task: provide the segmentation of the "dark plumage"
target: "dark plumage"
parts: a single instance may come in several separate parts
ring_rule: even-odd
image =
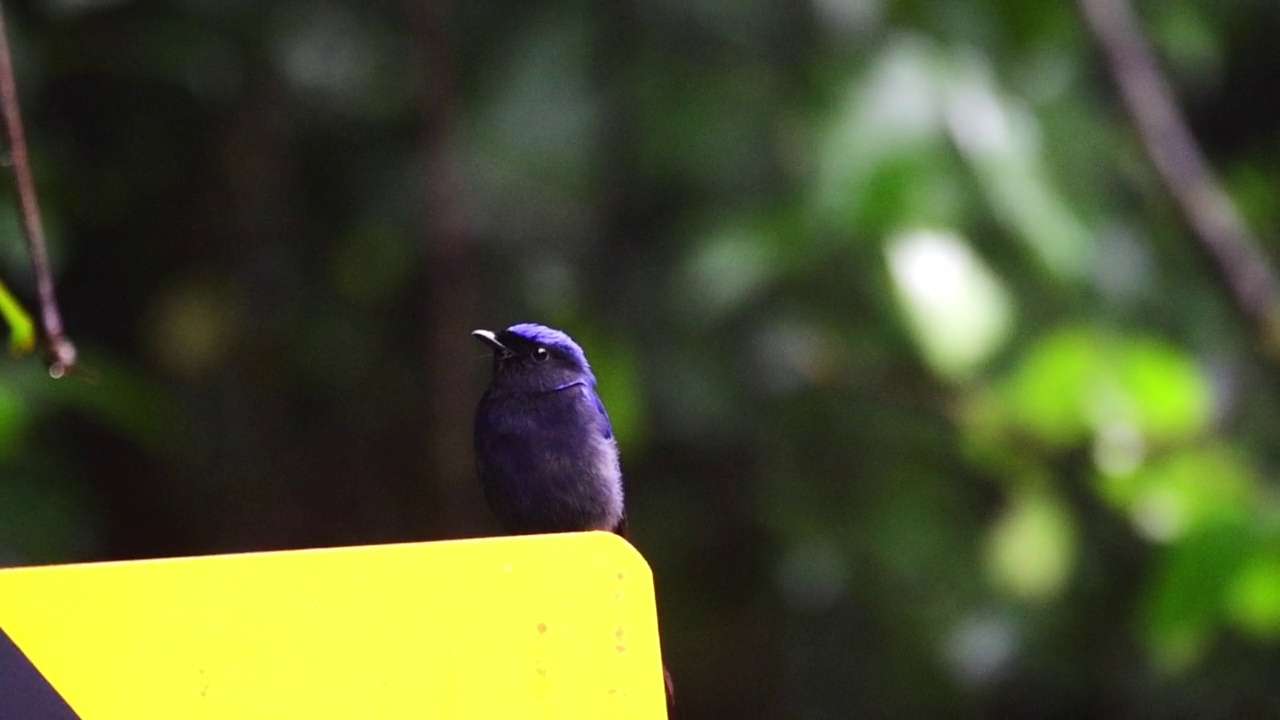
[[[621,472],[611,424],[596,390],[596,380],[580,347],[564,332],[526,322],[496,333],[479,329],[472,334],[493,348],[493,377],[476,413],[474,438],[478,471],[486,500],[506,530],[516,533],[540,533],[603,530],[624,534],[626,523]]]

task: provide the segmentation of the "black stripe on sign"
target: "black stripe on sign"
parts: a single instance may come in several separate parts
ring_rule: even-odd
[[[4,631],[0,627],[0,720],[81,720],[78,716]]]

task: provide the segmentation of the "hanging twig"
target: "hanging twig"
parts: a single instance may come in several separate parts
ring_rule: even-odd
[[[1155,54],[1142,32],[1136,15],[1128,0],[1078,0],[1084,19],[1101,49],[1150,160],[1229,291],[1236,308],[1257,328],[1264,351],[1273,359],[1280,355],[1280,309],[1277,280],[1273,266],[1245,225],[1235,205],[1218,182],[1177,107],[1171,87],[1162,74]]]
[[[8,40],[2,9],[0,7],[0,100],[9,142],[10,156],[20,208],[23,231],[31,260],[40,306],[40,313],[46,344],[46,356],[51,376],[59,379],[72,369],[76,361],[76,349],[64,332],[49,265],[41,219],[25,141]]]

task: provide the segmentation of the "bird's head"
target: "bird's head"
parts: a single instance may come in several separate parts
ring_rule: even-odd
[[[577,384],[594,385],[595,380],[582,350],[568,335],[558,330],[532,323],[521,323],[497,332],[477,330],[471,334],[491,347],[494,359],[492,385],[516,392],[549,392]]]

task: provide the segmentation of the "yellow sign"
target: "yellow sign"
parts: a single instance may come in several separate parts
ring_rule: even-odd
[[[607,533],[564,534],[0,570],[0,629],[83,720],[197,719],[510,718],[666,718],[652,576],[646,562],[626,541]]]

